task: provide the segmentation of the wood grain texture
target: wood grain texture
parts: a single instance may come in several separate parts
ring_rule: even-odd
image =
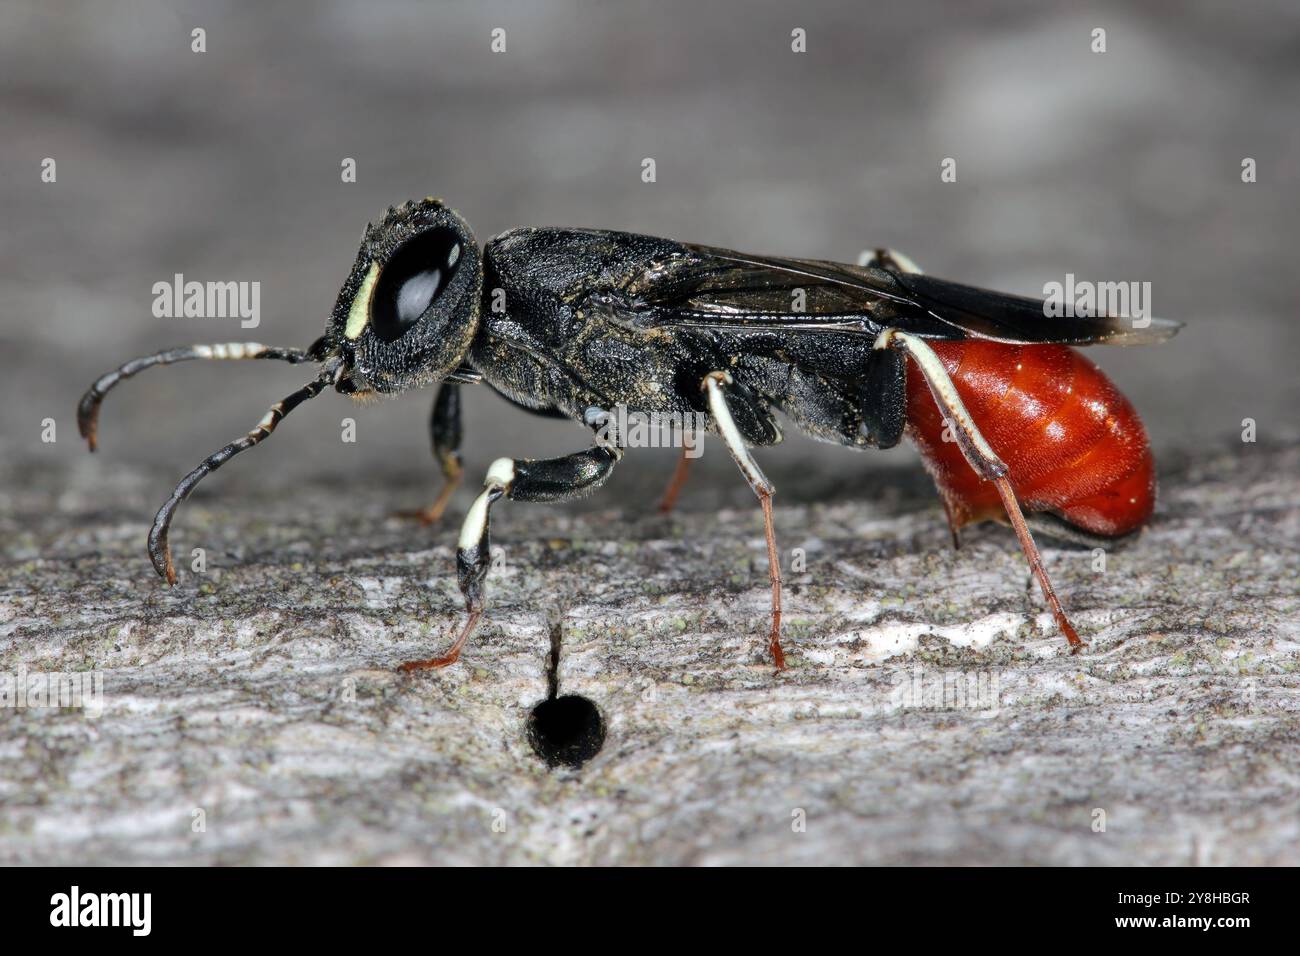
[[[64,467],[6,458],[0,524],[7,558],[0,570],[0,671],[102,671],[104,714],[0,707],[0,863],[1161,863],[1300,864],[1300,689],[1296,578],[1300,568],[1300,456],[1293,450],[1239,444],[1198,463],[1169,465],[1154,526],[1097,572],[1090,552],[1048,549],[1044,555],[1091,649],[1071,657],[1047,616],[1007,530],[973,528],[961,552],[951,552],[941,510],[919,467],[850,495],[782,502],[798,474],[774,472],[780,547],[804,549],[806,570],[786,569],[788,671],[775,677],[765,650],[768,599],[761,518],[743,486],[717,509],[710,477],[685,488],[680,516],[660,518],[632,469],[588,507],[503,506],[496,535],[506,566],[490,580],[489,619],[456,667],[410,677],[393,672],[398,662],[441,650],[461,619],[453,572],[454,526],[428,529],[384,518],[393,504],[417,499],[423,488],[364,489],[320,482],[291,495],[251,492],[236,499],[218,483],[194,499],[174,531],[182,583],[172,591],[157,582],[142,548],[147,520],[169,476],[86,458]],[[581,770],[548,770],[526,742],[526,715],[548,692],[547,658],[559,624],[558,691],[593,699],[608,722],[605,747]],[[960,686],[971,690],[960,708],[933,697],[931,689]],[[207,574],[187,573],[194,546],[207,548]],[[452,507],[461,514],[473,489],[462,489]],[[193,832],[194,809],[204,810],[206,830]]]

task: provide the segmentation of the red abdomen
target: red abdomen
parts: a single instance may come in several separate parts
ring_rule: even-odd
[[[1145,431],[1132,405],[1094,364],[1072,348],[1060,345],[1016,345],[974,339],[962,341],[928,341],[946,368],[977,427],[1009,469],[1010,480],[1025,512],[1047,512],[1092,535],[1114,538],[1136,530],[1149,519],[1155,503],[1155,470]],[[1003,507],[994,485],[977,477],[955,442],[943,440],[944,422],[921,374],[909,364],[907,379],[908,432],[941,492],[952,528],[989,519],[1004,519]]]

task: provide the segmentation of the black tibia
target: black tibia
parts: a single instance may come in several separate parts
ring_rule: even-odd
[[[243,360],[260,359],[284,361],[293,364],[320,360],[309,350],[274,347],[251,343],[227,343],[178,347],[134,359],[99,378],[83,396],[78,405],[78,422],[80,434],[86,439],[92,452],[97,449],[97,423],[100,405],[108,392],[121,382],[152,366],[166,365],[189,360]]]
[[[430,422],[430,435],[433,454],[442,469],[444,477],[449,480],[459,475],[461,468],[461,459],[459,451],[463,436],[462,415],[462,401],[459,385],[445,382],[439,388],[431,411]]]
[[[866,364],[865,374],[859,394],[862,419],[862,434],[869,445],[883,449],[891,448],[898,444],[903,434],[906,422],[906,357],[895,350],[873,350]]]
[[[515,478],[508,490],[508,497],[512,500],[531,502],[550,502],[567,500],[584,496],[604,483],[618,460],[618,453],[613,449],[599,446],[559,458],[515,461]]]
[[[171,584],[175,584],[176,576],[168,541],[170,525],[176,510],[203,478],[239,453],[258,444],[272,433],[280,421],[301,403],[316,396],[329,385],[334,375],[335,367],[331,364],[323,370],[319,378],[307,384],[271,407],[255,428],[241,438],[228,444],[209,456],[180,482],[157,514],[148,537],[148,549],[155,569]]]
[[[439,387],[433,404],[429,423],[432,452],[439,466],[443,479],[442,487],[432,504],[422,510],[397,512],[397,517],[416,518],[423,524],[432,524],[440,519],[463,476],[462,460],[459,452],[462,436],[462,406],[459,384],[445,380]]]

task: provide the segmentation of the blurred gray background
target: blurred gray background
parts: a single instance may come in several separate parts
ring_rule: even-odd
[[[1151,281],[1155,313],[1189,323],[1168,347],[1091,352],[1139,406],[1161,451],[1232,441],[1246,416],[1257,419],[1261,441],[1294,439],[1300,114],[1300,18],[1294,1],[1123,5],[1079,2],[656,3],[5,3],[0,10],[0,200],[0,346],[5,357],[2,452],[52,467],[83,455],[72,414],[79,394],[98,374],[136,354],[179,343],[251,339],[305,347],[322,329],[365,223],[406,198],[441,195],[468,217],[481,241],[513,225],[585,225],[624,229],[753,251],[853,261],[864,247],[894,245],[939,276],[1031,295],[1068,272],[1087,279]],[[103,414],[100,460],[72,465],[107,469],[130,459],[158,468],[157,498],[205,453],[248,429],[270,404],[309,377],[301,368],[259,363],[201,363],[150,372],[114,393]],[[432,391],[361,409],[330,393],[300,410],[267,446],[204,486],[208,494],[263,483],[285,486],[311,472],[384,496],[377,479],[435,481],[425,431]],[[586,444],[580,429],[519,414],[488,394],[471,402],[465,453],[473,476],[494,456],[559,454]],[[152,284],[180,272],[192,280],[260,280],[262,326],[247,333],[232,319],[154,319]],[[916,467],[910,451],[860,457],[795,438],[763,458],[776,475],[807,466],[848,479],[880,466]],[[637,470],[658,481],[672,469],[672,452],[641,451]],[[339,442],[341,417],[358,419],[358,443]],[[41,419],[58,420],[58,442],[40,443]],[[57,184],[40,182],[42,158],[57,159]],[[1258,161],[1258,183],[1241,182],[1242,157]],[[342,158],[357,159],[358,182],[340,182]],[[944,157],[957,159],[957,183],[939,181]],[[791,29],[806,29],[807,53],[791,53]],[[642,158],[656,159],[658,182],[641,182]],[[206,29],[207,53],[191,52],[192,28]],[[507,52],[490,52],[493,28],[506,29]],[[1107,30],[1107,53],[1090,50],[1095,27]],[[705,456],[716,475],[731,464]]]

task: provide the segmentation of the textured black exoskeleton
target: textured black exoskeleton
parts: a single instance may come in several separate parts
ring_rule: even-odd
[[[528,411],[571,419],[599,436],[617,410],[702,416],[727,447],[761,501],[766,523],[773,608],[768,647],[780,667],[780,582],[771,511],[772,488],[747,449],[780,441],[776,410],[817,439],[853,448],[892,447],[904,433],[906,361],[910,358],[925,377],[973,468],[987,480],[1005,483],[1006,469],[987,446],[925,340],[979,338],[1021,343],[1127,343],[1165,339],[1177,326],[1157,319],[1141,331],[1104,317],[1063,317],[1045,321],[1041,302],[962,286],[920,274],[903,256],[883,250],[864,266],[758,256],[632,234],[591,229],[519,228],[495,237],[480,251],[466,221],[438,200],[428,199],[394,208],[367,231],[323,336],[305,351],[246,343],[182,347],[135,360],[96,381],[79,404],[79,425],[93,450],[99,404],[115,383],[153,365],[192,359],[269,359],[321,365],[314,380],[272,407],[252,432],[216,452],[183,479],[159,512],[149,535],[149,552],[159,574],[176,583],[167,538],[174,510],[206,474],[266,437],[295,406],[328,387],[358,399],[439,383],[431,423],[433,449],[447,482],[436,503],[420,515],[429,522],[439,517],[460,477],[460,386],[481,382]],[[456,563],[469,617],[448,654],[402,666],[411,669],[452,664],[483,613],[490,509],[496,500],[553,501],[584,495],[604,483],[623,453],[618,444],[598,438],[591,447],[551,460],[496,460],[462,527]],[[1026,531],[1021,539],[1055,612],[1059,610]]]

